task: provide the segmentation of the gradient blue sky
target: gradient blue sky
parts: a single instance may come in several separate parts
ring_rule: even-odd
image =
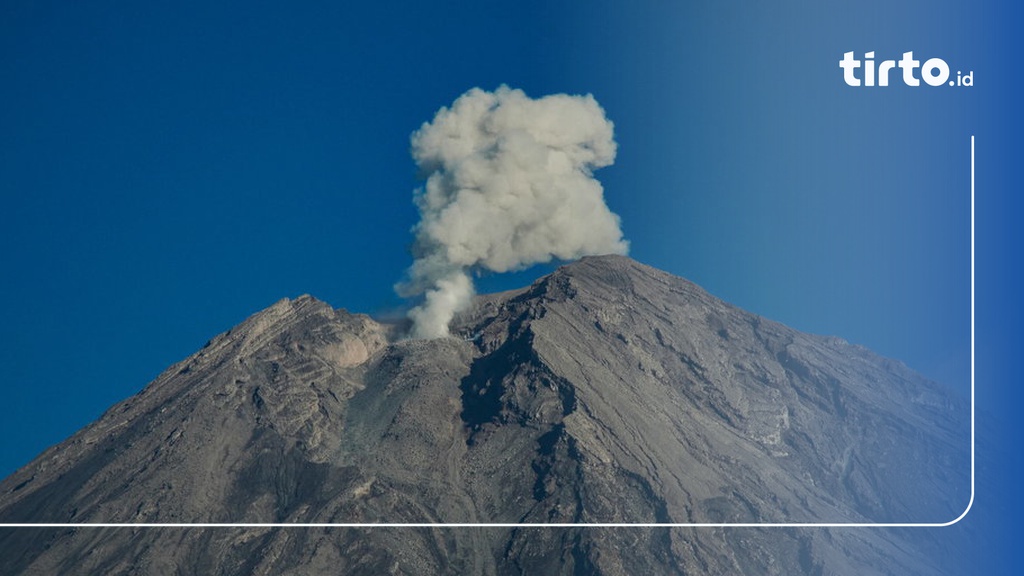
[[[978,140],[978,402],[994,421],[992,446],[1022,436],[1014,421],[1024,383],[1013,365],[1021,349],[1021,149],[1020,9],[1008,2],[702,3],[532,1],[489,5],[477,2],[338,3],[206,2],[10,2],[0,6],[0,391],[0,475],[6,474],[90,421],[209,339],[280,298],[305,293],[357,312],[392,313],[403,305],[391,290],[408,264],[416,173],[408,152],[410,133],[471,86],[492,89],[503,83],[537,96],[558,92],[593,93],[615,125],[620,154],[615,165],[597,172],[611,208],[620,215],[634,258],[693,280],[727,301],[802,330],[840,336],[902,361],[966,396],[969,389],[969,146],[972,133]],[[953,70],[974,70],[974,88],[847,87],[837,62],[846,51],[876,51],[878,61],[912,49],[917,58],[942,57]],[[523,285],[550,268],[481,279],[484,291]],[[1021,471],[1020,450],[1006,445],[996,478]]]

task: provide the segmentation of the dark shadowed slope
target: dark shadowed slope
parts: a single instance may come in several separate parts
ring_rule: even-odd
[[[0,522],[631,522],[945,522],[958,516],[969,500],[969,406],[905,367],[838,339],[806,335],[730,306],[690,283],[622,257],[596,257],[570,264],[521,291],[483,297],[453,325],[457,337],[426,341],[396,341],[394,328],[306,297],[282,301],[225,333],[92,424],[0,483]],[[682,574],[920,574],[957,573],[932,537],[911,530],[754,528],[333,528],[84,528],[0,530],[0,573],[139,574],[471,573]]]

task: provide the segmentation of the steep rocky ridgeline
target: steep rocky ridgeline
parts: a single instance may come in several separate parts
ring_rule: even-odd
[[[403,341],[397,327],[333,308],[308,296],[279,302],[217,338],[93,423],[0,483],[0,522],[117,523],[233,522],[597,523],[945,522],[963,511],[969,495],[969,406],[900,364],[838,339],[804,334],[726,304],[693,284],[622,257],[583,258],[519,291],[481,297],[452,324],[454,338]],[[954,558],[935,535],[909,529],[432,527],[424,528],[66,528],[0,529],[0,574],[176,574],[439,573],[462,574],[955,574]]]

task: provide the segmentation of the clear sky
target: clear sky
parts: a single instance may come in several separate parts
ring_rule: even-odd
[[[416,171],[409,154],[409,134],[469,88],[508,85],[535,97],[552,93],[593,94],[615,125],[619,151],[615,165],[598,171],[610,208],[620,215],[633,258],[688,278],[734,304],[805,331],[839,336],[904,362],[966,396],[969,389],[970,135],[977,135],[979,159],[979,321],[992,385],[979,403],[996,413],[1019,400],[1019,374],[1000,361],[1019,352],[1020,290],[1021,142],[1020,9],[1008,2],[717,2],[685,3],[592,1],[305,3],[237,2],[36,2],[9,0],[0,9],[0,408],[0,475],[5,475],[96,417],[217,334],[277,300],[306,293],[353,311],[388,314],[404,306],[391,289],[408,265]],[[879,62],[912,50],[917,59],[943,58],[955,74],[972,70],[974,87],[906,87],[894,72],[890,87],[847,87],[839,63],[845,51],[875,51]],[[523,285],[550,268],[481,279],[484,291]]]

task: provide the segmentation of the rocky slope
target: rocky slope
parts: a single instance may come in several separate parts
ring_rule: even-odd
[[[807,335],[725,304],[693,284],[622,257],[596,257],[568,265],[523,290],[481,298],[452,325],[456,337],[425,341],[400,340],[398,328],[344,312],[307,296],[279,302],[211,342],[92,424],[0,483],[0,522],[94,523],[257,522],[527,523],[944,522],[959,516],[969,497],[969,406],[900,364],[838,339]],[[937,538],[918,529],[430,527],[420,528],[213,528],[68,527],[0,529],[0,574],[243,574],[400,573],[517,574],[926,574],[957,573]]]

